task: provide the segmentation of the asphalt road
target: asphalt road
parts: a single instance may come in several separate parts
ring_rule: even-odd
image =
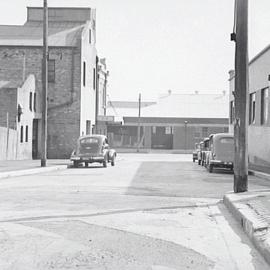
[[[210,175],[203,167],[191,162],[190,155],[164,154],[120,154],[115,167],[104,168],[98,165],[87,168],[71,168],[61,171],[0,180],[0,269],[30,270],[43,269],[111,269],[115,270],[144,269],[164,270],[175,269],[246,269],[255,269],[262,270],[270,268],[254,248],[240,227],[224,206],[222,202],[223,195],[233,188],[233,174],[220,170]],[[270,183],[265,180],[249,177],[249,189],[269,189]]]

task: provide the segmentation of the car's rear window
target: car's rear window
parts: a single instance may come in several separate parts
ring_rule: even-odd
[[[96,138],[84,138],[80,140],[80,144],[98,144],[99,142],[100,141]]]
[[[220,139],[220,143],[228,144],[232,144],[233,142],[233,138],[226,137],[228,138],[222,138]]]

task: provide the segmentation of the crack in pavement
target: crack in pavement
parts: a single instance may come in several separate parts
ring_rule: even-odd
[[[220,201],[212,203],[205,203],[189,205],[177,206],[171,206],[148,208],[140,208],[132,209],[118,210],[102,212],[89,214],[84,214],[62,215],[40,216],[32,217],[16,218],[14,219],[0,220],[0,223],[15,222],[33,221],[40,220],[52,219],[71,218],[76,218],[91,217],[102,216],[119,214],[137,212],[147,212],[161,210],[172,210],[176,209],[195,208],[205,208],[217,205],[223,202],[222,201],[221,199]]]

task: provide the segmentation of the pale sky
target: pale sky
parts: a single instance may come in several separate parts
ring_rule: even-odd
[[[108,92],[112,100],[137,100],[138,94],[142,92],[142,100],[155,100],[159,94],[166,92],[170,89],[174,93],[190,93],[196,91],[203,93],[216,93],[224,90],[228,91],[228,71],[234,68],[234,54],[235,44],[229,40],[233,27],[234,0],[86,0],[48,0],[48,6],[75,6],[92,7],[97,9],[97,49],[100,57],[106,57],[108,68],[110,72]],[[249,55],[251,59],[264,48],[270,44],[270,0],[249,0]],[[26,6],[43,6],[43,0],[13,0],[5,1],[0,2],[0,24],[23,24],[26,20]]]

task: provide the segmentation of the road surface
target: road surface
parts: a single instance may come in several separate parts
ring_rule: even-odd
[[[99,164],[88,168],[71,168],[60,171],[0,180],[0,269],[36,270],[41,269],[93,269],[134,270],[213,269],[218,270],[251,269],[264,270],[270,268],[254,248],[238,224],[223,205],[222,200],[224,194],[233,188],[233,174],[226,172],[216,172],[210,175],[203,167],[191,162],[191,155],[163,154],[119,154],[115,167],[102,168]],[[269,189],[270,183],[265,180],[249,177],[249,189]]]

